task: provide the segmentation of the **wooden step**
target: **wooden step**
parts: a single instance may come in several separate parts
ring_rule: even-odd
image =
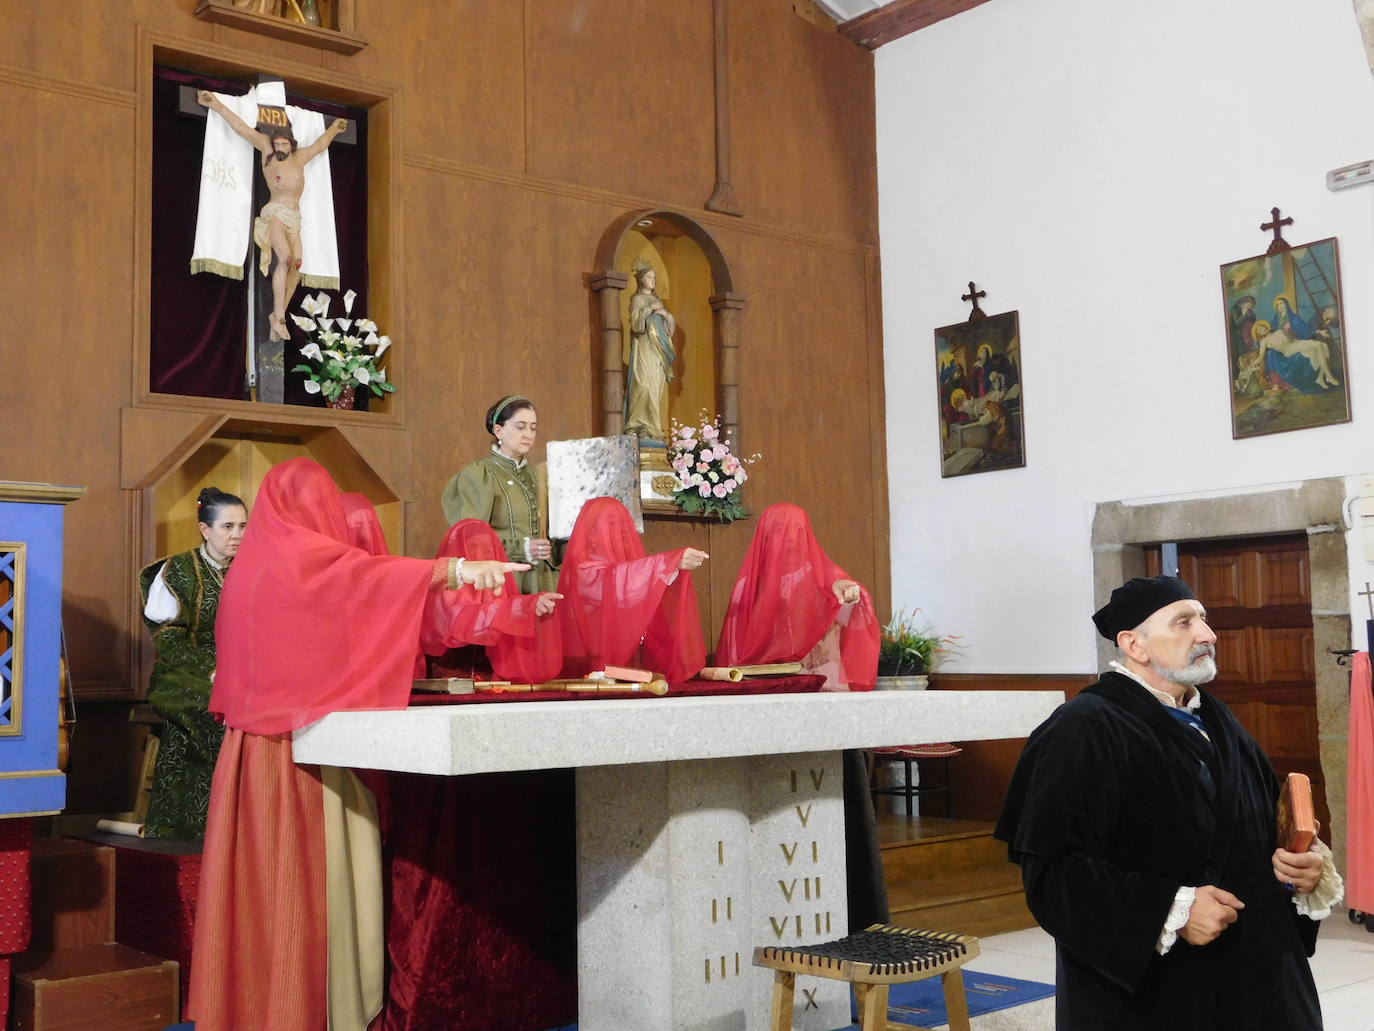
[[[90,945],[103,945],[115,939],[114,898],[114,854],[109,847],[64,837],[35,839],[31,859],[32,895],[32,936],[29,949],[35,953]]]
[[[959,932],[982,936],[1036,926],[1025,904],[1019,868],[1009,861],[1005,844],[992,837],[992,824],[970,821],[890,816],[879,818],[879,838],[893,924]]]
[[[14,960],[13,1031],[161,1031],[179,1019],[178,964],[115,943],[62,949],[45,953],[28,953]]]

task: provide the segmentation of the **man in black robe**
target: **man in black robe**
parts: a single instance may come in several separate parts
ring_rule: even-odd
[[[1310,1031],[1322,1028],[1320,1009],[1307,957],[1314,952],[1317,922],[1339,898],[1338,880],[1324,844],[1300,855],[1276,847],[1277,776],[1259,746],[1226,706],[1195,687],[1215,677],[1214,636],[1192,591],[1176,577],[1159,577],[1128,582],[1094,618],[1100,632],[1120,648],[1120,660],[1094,685],[1060,708],[1031,735],[1015,772],[996,832],[1021,868],[1030,911],[1056,941],[1058,1031]]]

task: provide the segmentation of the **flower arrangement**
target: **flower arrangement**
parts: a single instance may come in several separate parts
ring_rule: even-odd
[[[727,523],[749,514],[741,502],[739,488],[748,478],[746,467],[763,456],[757,454],[743,459],[731,453],[730,441],[720,439],[720,416],[712,418],[703,410],[698,425],[683,425],[673,420],[667,456],[680,487],[674,492],[674,501],[684,513],[712,515]]]
[[[312,296],[307,294],[300,307],[304,315],[290,314],[292,321],[312,338],[299,351],[309,362],[296,365],[292,371],[307,373],[304,390],[311,394],[321,394],[333,405],[342,397],[352,398],[352,391],[361,385],[377,396],[396,391],[395,385],[387,381],[386,370],[379,367],[378,362],[391,344],[390,337],[379,334],[377,324],[364,316],[352,317],[352,308],[357,292],[350,290],[342,297],[346,315],[332,318],[327,315],[331,299],[324,291]]]
[[[939,635],[929,621],[917,623],[914,616],[908,617],[903,610],[898,610],[881,632],[878,666],[880,676],[901,676],[924,675],[935,672],[949,655],[958,652],[962,645],[958,635]]]

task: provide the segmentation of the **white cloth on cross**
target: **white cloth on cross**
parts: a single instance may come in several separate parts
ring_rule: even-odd
[[[231,129],[225,119],[210,111],[207,116],[195,239],[190,267],[192,273],[209,272],[240,280],[251,240],[253,183],[260,157],[251,145]],[[304,190],[300,201],[302,261],[301,282],[306,287],[339,289],[339,261],[328,150],[306,164]],[[283,107],[285,99],[283,83],[269,82],[253,88],[243,96],[216,95],[249,126],[257,125],[258,104]],[[285,109],[299,148],[310,145],[324,133],[325,119],[321,113],[290,106]]]

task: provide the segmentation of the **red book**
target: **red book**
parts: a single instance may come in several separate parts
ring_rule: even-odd
[[[1297,853],[1307,851],[1316,835],[1316,825],[1310,779],[1305,775],[1294,772],[1287,775],[1278,802],[1277,823],[1279,844],[1288,851]]]
[[[607,676],[616,680],[629,682],[648,683],[655,679],[650,671],[629,667],[623,667],[607,665],[604,670]]]

